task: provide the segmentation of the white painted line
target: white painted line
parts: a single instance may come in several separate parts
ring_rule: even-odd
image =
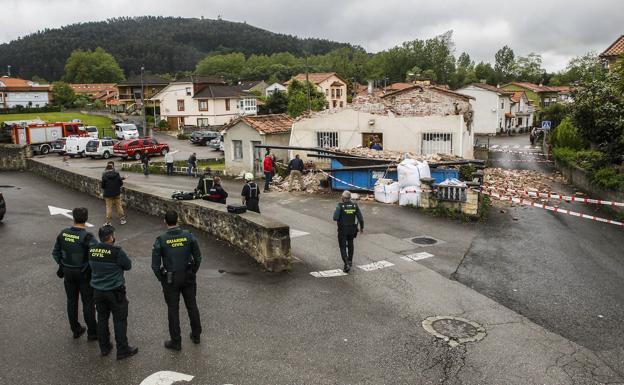
[[[142,381],[139,385],[171,385],[180,381],[189,382],[195,377],[181,373],[170,371],[159,371],[149,376]]]
[[[509,148],[509,145],[503,145],[502,148],[505,149]]]
[[[302,231],[290,228],[290,239],[295,238],[308,235],[310,234],[307,232]]]
[[[500,146],[497,144],[495,144],[490,147],[492,148],[497,148]]]
[[[365,271],[371,271],[384,268],[387,267],[394,266],[394,264],[390,262],[383,260],[375,262],[374,262],[370,264],[358,266],[357,267]]]
[[[529,149],[533,147],[530,145],[526,145],[525,144],[524,149]]]
[[[435,255],[425,252],[421,252],[413,254],[412,254],[400,257],[402,259],[409,262],[421,260],[433,257]]]
[[[57,215],[61,215],[73,220],[72,210],[70,210],[53,206],[48,206],[49,211],[51,216]],[[86,222],[85,225],[88,227],[94,227],[94,225],[90,223]]]
[[[310,274],[315,277],[318,278],[325,278],[330,277],[345,276],[349,274],[345,273],[340,269],[336,269],[334,270],[321,271],[315,272],[311,272]]]
[[[519,149],[520,147],[520,145],[514,145],[513,148],[515,149]]]

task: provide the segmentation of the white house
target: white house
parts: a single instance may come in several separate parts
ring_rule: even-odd
[[[223,131],[224,141],[225,173],[229,175],[238,175],[245,172],[252,172],[258,177],[263,175],[263,166],[262,162],[266,150],[262,148],[255,148],[256,145],[271,145],[288,146],[292,125],[294,120],[286,114],[273,114],[271,115],[249,116],[240,117],[226,125]],[[275,149],[271,151],[277,158],[287,161],[288,150]]]
[[[376,96],[356,97],[351,107],[337,111],[327,110],[294,122],[290,139],[290,146],[332,148],[347,149],[362,146],[368,146],[371,136],[379,138],[385,150],[405,151],[423,155],[436,153],[451,154],[466,158],[473,158],[473,133],[471,129],[472,111],[469,101],[472,98],[439,87],[414,85],[414,86],[378,97]]]
[[[511,97],[512,102],[511,111],[511,126],[513,131],[518,132],[528,132],[533,126],[534,122],[535,108],[531,105],[525,91],[515,91]]]
[[[240,116],[247,115],[253,115],[257,114],[256,96],[249,92],[242,91],[239,86],[228,86],[220,78],[193,76],[172,82],[154,96],[151,100],[157,100],[160,104],[161,117],[167,120],[170,128],[178,128],[184,126],[193,126],[209,128],[213,126],[220,127]]]
[[[512,98],[514,92],[501,89],[497,87],[482,83],[475,83],[457,90],[456,92],[473,97],[474,98],[471,102],[474,112],[474,117],[473,126],[475,134],[480,134],[495,135],[500,132],[509,129],[512,125]]]
[[[286,86],[295,80],[301,82],[305,82],[306,80],[316,85],[317,89],[325,95],[328,108],[332,109],[339,108],[343,108],[347,106],[347,82],[335,72],[330,73],[308,73],[307,75],[304,73],[297,75],[287,82],[286,81]]]
[[[47,106],[50,102],[50,85],[39,85],[38,83],[22,79],[4,76],[0,78],[0,109],[7,109],[14,108],[18,106],[35,108]]]
[[[265,95],[268,99],[273,93],[278,92],[285,92],[287,91],[287,87],[286,87],[280,83],[276,82],[268,86],[265,90]]]

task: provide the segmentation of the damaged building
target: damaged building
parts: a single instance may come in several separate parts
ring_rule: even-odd
[[[372,94],[357,96],[349,107],[338,110],[327,110],[300,119],[293,124],[289,146],[348,149],[362,146],[367,147],[373,142],[379,142],[384,150],[402,151],[420,155],[439,154],[455,155],[465,158],[473,158],[473,134],[471,128],[473,111],[470,102],[472,98],[437,86],[415,84],[406,88],[381,95]]]

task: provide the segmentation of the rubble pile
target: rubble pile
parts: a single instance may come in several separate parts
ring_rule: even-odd
[[[293,186],[290,185],[290,180],[289,175],[283,178],[277,175],[272,178],[273,182],[270,186],[271,191],[285,192],[293,190],[294,191],[304,191],[308,193],[315,193],[324,189],[320,185],[320,181],[326,178],[323,174],[310,172],[302,175],[303,186],[302,187],[297,179],[293,179]]]
[[[406,158],[416,159],[415,160],[432,162],[456,160],[460,158],[456,156],[447,154],[440,154],[418,155],[412,153],[399,151],[387,150],[374,150],[364,147],[357,147],[349,149],[343,150],[334,149],[334,151],[344,153],[345,155],[362,157],[372,159],[380,159],[395,162],[399,162]]]
[[[493,168],[486,168],[485,175],[484,184],[489,187],[499,189],[507,196],[528,198],[524,195],[502,190],[514,190],[546,193],[555,192],[552,187],[553,183],[567,184],[567,180],[557,171],[553,175],[549,175],[533,170],[525,170]]]

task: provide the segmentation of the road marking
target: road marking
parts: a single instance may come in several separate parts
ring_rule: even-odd
[[[425,252],[421,252],[417,253],[404,256],[401,257],[401,259],[406,260],[404,261],[411,262],[426,259],[434,256],[435,255]]]
[[[492,148],[497,148],[500,146],[497,144],[495,144],[490,147]]]
[[[520,147],[520,145],[514,145],[513,148],[515,149],[519,149]]]
[[[365,271],[371,271],[384,268],[387,267],[394,266],[394,264],[390,262],[383,260],[375,262],[374,262],[370,264],[357,266],[359,268]]]
[[[290,232],[290,239],[295,238],[308,235],[310,233],[299,230],[293,229],[291,227]]]
[[[524,149],[529,149],[533,147],[530,145],[526,145],[525,144]]]
[[[348,274],[339,269],[334,269],[336,270],[319,271],[309,273],[313,276],[317,278],[322,278],[331,277],[344,276],[348,275]]]
[[[504,149],[508,149],[509,147],[509,145],[503,145],[502,148]]]
[[[57,215],[61,215],[73,220],[72,210],[65,209],[53,206],[48,206],[49,211],[51,216]],[[94,225],[87,222],[84,224],[88,227],[94,227]]]
[[[189,382],[195,377],[190,375],[171,371],[160,371],[155,373],[154,373],[143,380],[139,385],[172,385],[180,381]]]

